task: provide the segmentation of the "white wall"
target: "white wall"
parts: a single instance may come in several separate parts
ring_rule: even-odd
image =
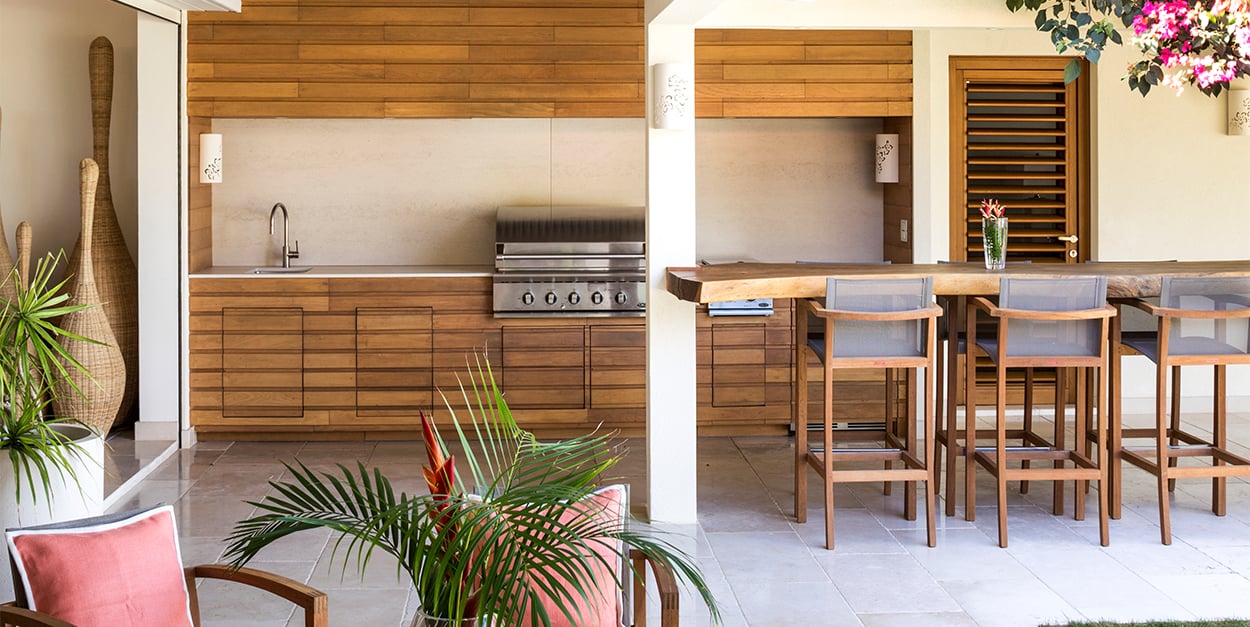
[[[112,194],[122,231],[134,256],[137,242],[136,89],[136,25],[134,9],[108,0],[0,0],[0,106],[3,110],[3,135],[0,139],[0,200],[6,237],[13,250],[13,232],[19,221],[28,220],[33,227],[35,255],[72,248],[79,234],[78,161],[92,154],[91,110],[87,59],[90,42],[97,36],[106,35],[114,45],[115,65],[110,157]]]
[[[882,216],[883,186],[874,182],[872,157],[874,136],[881,131],[881,119],[822,119],[800,120],[770,119],[706,119],[696,123],[697,248],[700,259],[721,260],[748,259],[779,262],[880,260],[883,253]]]
[[[282,235],[268,233],[268,216],[274,203],[283,202],[291,215],[290,238],[299,240],[302,265],[415,264],[493,264],[494,208],[505,204],[578,204],[638,206],[644,204],[644,121],[631,119],[305,120],[255,120],[217,119],[213,130],[224,135],[224,182],[214,187],[214,264],[219,265],[276,265]],[[881,120],[703,120],[698,122],[698,247],[700,257],[773,260],[881,258],[881,189],[871,178],[871,143]]]

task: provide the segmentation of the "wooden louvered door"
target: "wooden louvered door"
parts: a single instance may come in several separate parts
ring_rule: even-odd
[[[956,260],[979,261],[983,259],[979,209],[982,199],[995,198],[1004,204],[1010,225],[1007,247],[1009,261],[1056,262],[1083,262],[1089,254],[1088,174],[1088,71],[1068,85],[1063,83],[1063,69],[1069,59],[1056,57],[979,57],[951,59],[951,255]]]
[[[1065,84],[1063,78],[1067,57],[952,57],[950,69],[951,187],[951,258],[958,261],[983,262],[980,204],[989,197],[1003,203],[1010,225],[1007,243],[1007,262],[1080,263],[1089,257],[1088,67],[1078,80]],[[1009,384],[1009,403],[1022,403],[1022,386],[1015,379]],[[979,368],[978,379],[993,380],[993,368]],[[1054,372],[1036,372],[1042,381],[1053,380]],[[1051,394],[1046,391],[1036,402],[1051,402]],[[992,386],[979,388],[992,397]],[[1051,389],[1045,384],[1038,391]]]

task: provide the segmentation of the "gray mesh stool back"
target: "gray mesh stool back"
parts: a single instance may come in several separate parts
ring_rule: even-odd
[[[1221,517],[1227,512],[1226,478],[1230,476],[1250,476],[1250,460],[1230,452],[1227,445],[1227,365],[1250,363],[1250,277],[1178,277],[1164,276],[1158,306],[1139,299],[1116,301],[1119,306],[1130,306],[1154,315],[1158,321],[1155,332],[1123,334],[1117,327],[1112,334],[1120,353],[1144,355],[1156,364],[1156,387],[1155,424],[1153,428],[1123,429],[1119,416],[1114,416],[1110,442],[1112,459],[1122,459],[1156,476],[1162,544],[1171,544],[1170,495],[1178,478],[1210,478],[1212,482],[1212,511]],[[1211,436],[1205,436],[1186,429],[1181,420],[1180,377],[1182,366],[1207,365],[1214,367],[1213,403]],[[1121,498],[1118,472],[1112,482],[1113,508]],[[1149,446],[1123,446],[1123,439],[1154,439]],[[1179,458],[1199,458],[1211,462],[1207,465],[1178,464]],[[1170,409],[1167,380],[1169,368],[1172,374]]]
[[[976,380],[973,359],[978,353],[988,356],[995,363],[995,446],[979,448],[967,460],[968,486],[965,497],[966,512],[975,512],[975,472],[978,465],[989,471],[996,479],[999,545],[1007,547],[1007,482],[1013,480],[1043,479],[1055,482],[1055,514],[1062,514],[1062,481],[1076,481],[1074,516],[1081,521],[1084,517],[1084,496],[1090,480],[1099,482],[1099,532],[1101,545],[1108,545],[1106,469],[1104,446],[1087,446],[1087,428],[1095,405],[1101,413],[1106,407],[1108,336],[1109,320],[1116,310],[1106,303],[1106,277],[1044,278],[1004,278],[1000,280],[998,305],[980,296],[969,301],[966,331],[968,339],[967,390],[966,395],[968,417],[976,416]],[[1053,439],[1048,441],[1035,433],[1030,436],[1028,446],[1008,447],[1006,388],[1008,369],[1033,367],[1093,369],[1097,371],[1096,398],[1086,404],[1086,377],[1077,376],[1077,405],[1075,413],[1075,441],[1070,448],[1065,443],[1066,405],[1057,402]],[[998,320],[997,332],[989,337],[976,335],[976,323],[979,312]],[[975,442],[975,419],[965,420],[965,442]],[[1095,431],[1097,442],[1105,442],[1106,420],[1099,419]]]
[[[807,470],[809,466],[820,474],[824,489],[826,548],[834,548],[834,483],[843,482],[905,481],[904,516],[915,520],[917,483],[924,483],[928,545],[935,546],[935,497],[932,479],[933,441],[934,360],[937,317],[941,310],[933,301],[931,277],[920,279],[828,279],[825,304],[813,299],[799,301],[795,319],[800,340],[796,342],[796,384],[799,391],[807,388],[807,356],[814,355],[821,364],[824,387],[822,441],[818,449],[809,449],[808,429],[796,428],[795,489],[795,515],[798,522],[806,522]],[[908,411],[902,438],[895,438],[888,428],[884,445],[870,448],[836,447],[833,432],[835,403],[833,381],[835,369],[896,368],[924,369],[924,432],[922,453],[916,411]],[[796,406],[796,425],[807,425],[807,396],[801,393]],[[824,331],[818,338],[806,342],[809,314]]]

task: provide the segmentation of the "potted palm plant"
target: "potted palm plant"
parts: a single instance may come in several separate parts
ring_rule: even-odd
[[[70,371],[86,372],[82,365],[66,352],[58,337],[96,343],[90,339],[65,332],[56,321],[62,316],[91,306],[69,304],[70,296],[63,293],[64,281],[54,282],[55,269],[64,254],[48,255],[38,261],[30,281],[21,280],[17,268],[4,280],[13,284],[6,297],[0,298],[0,452],[8,463],[0,463],[0,528],[72,518],[96,513],[103,495],[102,464],[103,443],[99,435],[68,416],[49,416],[48,411],[56,381],[71,380]],[[0,595],[10,594],[9,567],[0,567]]]
[[[607,435],[593,434],[557,442],[543,442],[517,426],[487,364],[483,359],[469,370],[469,385],[460,387],[470,418],[462,422],[447,403],[463,460],[460,464],[432,423],[422,416],[429,465],[424,468],[430,495],[397,494],[380,470],[340,468],[337,474],[315,472],[298,463],[286,465],[294,480],[271,483],[277,493],[253,504],[265,513],[238,523],[228,539],[227,559],[241,567],[264,547],[288,535],[307,529],[328,528],[339,533],[338,546],[363,569],[375,550],[391,554],[414,585],[421,604],[414,625],[550,625],[556,623],[583,625],[592,622],[585,608],[606,592],[600,585],[602,572],[623,564],[626,576],[610,573],[615,587],[637,576],[627,557],[630,547],[693,587],[710,610],[714,624],[721,622],[717,605],[693,559],[659,534],[645,532],[610,513],[609,501],[598,500],[597,486],[618,460]]]

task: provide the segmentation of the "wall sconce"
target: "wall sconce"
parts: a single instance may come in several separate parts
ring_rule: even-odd
[[[1240,89],[1229,90],[1228,109],[1228,122],[1227,135],[1250,135],[1250,90]]]
[[[899,134],[877,134],[875,141],[875,180],[879,183],[899,183]]]
[[[207,184],[221,183],[223,181],[222,168],[223,147],[221,134],[208,133],[199,135],[199,149],[200,183]]]
[[[694,109],[693,70],[691,64],[681,63],[660,63],[652,66],[653,90],[654,104],[652,113],[653,117],[653,128],[658,129],[683,130],[690,128],[694,118]]]

